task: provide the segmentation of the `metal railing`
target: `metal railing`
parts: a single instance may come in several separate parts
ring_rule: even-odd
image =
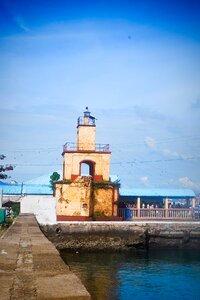
[[[87,151],[104,152],[109,152],[109,144],[80,144],[68,142],[63,146],[63,152],[72,151]]]
[[[199,214],[195,213],[194,209],[192,208],[171,208],[167,209],[161,208],[153,208],[155,209],[149,208],[143,208],[139,209],[135,208],[118,208],[118,216],[123,218],[124,219],[132,220],[137,219],[158,219],[183,220],[200,219],[200,212]]]

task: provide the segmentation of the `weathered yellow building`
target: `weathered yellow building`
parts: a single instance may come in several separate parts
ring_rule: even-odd
[[[100,217],[108,217],[112,218],[117,217],[117,203],[119,196],[119,183],[114,183],[110,181],[110,157],[111,153],[109,149],[109,144],[96,144],[96,129],[95,118],[92,117],[87,107],[83,117],[78,117],[77,130],[77,143],[65,143],[63,150],[63,180],[58,182],[54,186],[56,199],[57,199],[57,221],[68,220],[91,220]],[[87,166],[87,174],[84,173]]]

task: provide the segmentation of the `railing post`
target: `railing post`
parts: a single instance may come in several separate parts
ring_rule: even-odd
[[[193,211],[192,214],[192,218],[195,219],[194,208],[195,210],[196,202],[196,198],[192,198],[192,207]]]
[[[140,197],[137,197],[137,217],[140,218]]]
[[[168,218],[168,197],[166,197],[165,200],[165,218]]]
[[[194,208],[196,204],[196,198],[192,198],[192,208]]]

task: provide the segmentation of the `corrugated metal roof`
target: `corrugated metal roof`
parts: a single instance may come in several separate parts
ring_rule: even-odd
[[[19,195],[23,194],[40,195],[52,195],[53,193],[53,189],[52,191],[51,185],[27,184],[12,184],[8,185],[5,185],[1,186],[2,190],[3,190],[3,194],[8,195]]]
[[[9,183],[1,181],[0,182],[1,187],[3,185],[8,185]]]
[[[2,185],[1,187],[3,191],[3,194],[12,195],[20,195],[21,193],[21,188],[22,188],[21,184],[9,184],[7,185]]]
[[[53,173],[49,173],[42,176],[40,176],[31,180],[29,180],[23,183],[17,184],[9,184],[5,186],[0,184],[0,185],[3,189],[3,194],[12,195],[28,194],[33,195],[52,195],[53,193],[52,186],[51,188],[50,181],[50,177],[52,174]],[[61,171],[56,171],[60,174],[61,174]]]
[[[182,198],[186,197],[191,198],[196,196],[194,192],[192,190],[188,189],[169,189],[153,188],[149,189],[145,188],[145,189],[140,188],[128,189],[124,188],[120,188],[120,195],[123,196],[148,197],[165,197]]]
[[[42,195],[51,195],[53,194],[53,190],[51,185],[39,184],[24,184],[23,187],[23,194],[28,194],[35,195],[33,194]]]

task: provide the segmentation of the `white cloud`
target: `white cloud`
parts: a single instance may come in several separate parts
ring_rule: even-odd
[[[150,182],[148,177],[147,176],[143,176],[139,178],[141,182],[142,182],[144,186],[149,187],[150,186]]]
[[[145,137],[145,140],[144,141],[147,146],[152,149],[156,149],[157,147],[157,143],[155,139],[151,137]]]
[[[192,181],[189,177],[181,177],[180,179],[179,177],[179,182],[182,186],[186,188],[190,188],[196,190],[200,190],[200,183]]]
[[[169,149],[162,149],[161,152],[162,155],[168,158],[173,158],[182,159],[186,159],[190,157],[190,155],[185,154],[177,152],[178,151],[174,151]]]
[[[159,147],[158,142],[152,137],[145,137],[144,142],[150,149],[155,151],[156,153],[165,157],[166,158],[183,159],[187,159],[191,157],[191,155],[186,154],[175,151],[168,148],[163,148]]]

